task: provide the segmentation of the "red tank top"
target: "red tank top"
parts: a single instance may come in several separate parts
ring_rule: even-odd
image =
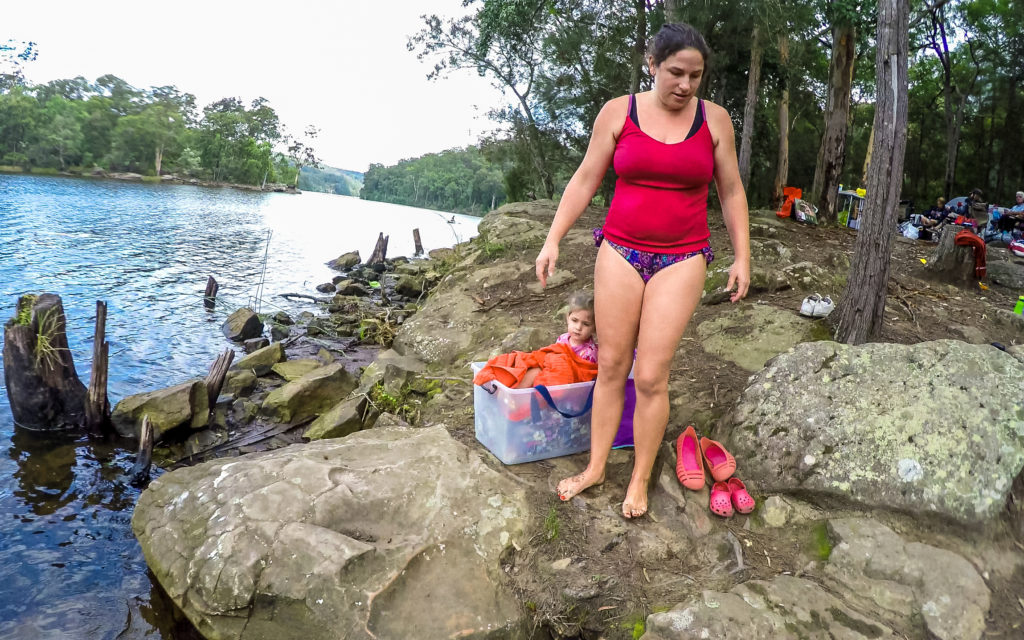
[[[698,130],[683,141],[673,144],[664,143],[647,136],[628,114],[614,151],[613,166],[617,176],[614,196],[603,227],[604,235],[613,242],[630,248],[657,253],[685,253],[698,250],[708,245],[709,231],[707,217],[708,186],[714,174],[714,143],[705,118]],[[703,101],[698,104],[700,115],[705,115]],[[630,95],[630,106],[632,110],[634,97]]]

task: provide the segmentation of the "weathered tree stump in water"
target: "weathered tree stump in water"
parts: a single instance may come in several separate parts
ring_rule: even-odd
[[[60,429],[82,425],[85,420],[86,388],[77,375],[67,341],[65,316],[60,297],[53,294],[43,294],[39,296],[23,296],[19,298],[14,317],[5,324],[3,353],[5,381],[14,421],[23,427],[45,430]]]
[[[957,233],[966,227],[958,225],[947,225],[941,230],[939,242],[926,265],[926,270],[942,281],[960,285],[970,284],[976,281],[974,262],[974,251],[972,247],[954,244],[954,239]]]
[[[129,480],[132,485],[138,487],[145,486],[149,479],[153,445],[154,445],[154,433],[153,426],[148,415],[144,415],[141,427],[140,436],[140,444],[135,463],[130,474]]]
[[[110,424],[110,407],[107,392],[109,346],[105,339],[105,326],[107,311],[105,302],[97,301],[96,307],[97,311],[94,338],[93,357],[85,410],[86,426],[95,431],[101,432],[109,430]]]
[[[413,229],[414,247],[414,256],[418,256],[423,254],[424,250],[421,241],[420,232],[418,228]]]
[[[373,252],[366,262],[368,266],[385,262],[389,236],[385,236],[381,231]]]
[[[213,310],[215,307],[217,293],[219,289],[219,285],[215,279],[211,276],[209,276],[205,292],[204,293],[204,307],[208,310]]]
[[[229,348],[219,355],[213,364],[205,382],[208,393],[208,405],[212,411],[216,403],[216,399],[220,394],[227,372],[233,360],[235,354],[233,350]]]

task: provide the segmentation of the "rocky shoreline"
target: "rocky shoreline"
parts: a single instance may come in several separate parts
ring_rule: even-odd
[[[301,192],[294,186],[278,183],[269,183],[265,185],[251,185],[203,180],[196,178],[185,178],[172,174],[165,174],[158,176],[150,176],[129,172],[108,172],[97,167],[90,171],[74,172],[70,171],[38,172],[26,171],[23,167],[11,166],[2,166],[0,170],[0,174],[51,176],[117,180],[129,182],[136,182],[152,184],[186,184],[194,186],[217,188],[231,188],[249,191],[288,193],[296,194]]]
[[[140,498],[131,524],[155,577],[198,630],[208,638],[648,638],[939,638],[957,640],[1020,635],[1024,581],[1024,407],[1011,390],[1024,388],[1024,324],[998,313],[1014,293],[997,285],[978,293],[927,281],[914,268],[924,248],[898,244],[893,278],[908,311],[892,310],[885,343],[851,347],[828,342],[828,326],[792,312],[807,291],[841,292],[854,232],[810,229],[756,214],[751,227],[755,266],[750,300],[737,305],[722,304],[721,280],[730,260],[721,223],[712,229],[719,260],[709,273],[705,296],[672,366],[670,427],[652,479],[650,516],[635,523],[618,516],[631,465],[631,453],[614,450],[605,483],[564,504],[552,494],[556,481],[583,468],[584,455],[505,467],[475,440],[469,363],[512,349],[537,349],[565,330],[560,310],[571,289],[592,287],[593,242],[583,223],[564,240],[557,276],[542,290],[534,283],[532,262],[554,212],[553,202],[509,204],[483,218],[478,238],[426,260],[394,261],[379,271],[358,265],[358,256],[340,257],[336,281],[321,285],[327,314],[254,319],[241,311],[224,328],[236,340],[256,339],[244,329],[267,320],[272,340],[235,363],[204,429],[194,425],[204,408],[195,405],[168,433],[186,437],[161,457],[178,468],[157,478]],[[707,511],[708,492],[686,492],[675,479],[673,439],[687,423],[727,444],[760,505],[753,514],[722,521]],[[131,432],[141,415],[134,413],[116,409],[123,433]],[[178,390],[179,405],[204,394]],[[603,212],[592,208],[582,221],[599,223]],[[1024,262],[1009,260],[1005,269],[1024,273]]]

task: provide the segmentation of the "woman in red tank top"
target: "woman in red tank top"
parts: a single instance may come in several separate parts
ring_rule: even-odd
[[[599,372],[594,393],[590,460],[584,472],[561,481],[556,490],[563,501],[604,480],[606,463],[623,412],[625,383],[632,367],[637,395],[634,422],[635,463],[622,508],[625,518],[639,517],[647,512],[647,495],[653,463],[666,431],[669,410],[668,379],[671,362],[683,333],[702,295],[707,263],[714,257],[708,244],[707,205],[708,185],[714,179],[735,256],[728,283],[733,303],[745,297],[749,283],[750,259],[747,203],[738,170],[732,121],[724,108],[696,98],[709,52],[701,34],[687,24],[666,24],[656,35],[647,61],[655,83],[652,91],[611,99],[597,116],[586,156],[566,188],[545,243],[536,261],[537,276],[543,286],[554,272],[559,243],[593,197],[611,163],[617,173],[616,191],[603,228],[594,233],[600,246],[595,265],[595,315],[600,337]]]

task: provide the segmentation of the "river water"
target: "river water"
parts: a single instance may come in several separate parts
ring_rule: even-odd
[[[0,323],[11,317],[20,294],[49,292],[61,295],[68,320],[68,339],[79,377],[88,384],[96,300],[108,302],[107,339],[110,345],[109,394],[112,404],[129,394],[165,387],[205,373],[227,343],[219,328],[228,312],[254,302],[263,278],[262,312],[316,310],[280,297],[280,293],[316,294],[314,287],[335,275],[323,263],[355,248],[367,258],[380,231],[390,235],[388,256],[413,254],[412,228],[419,228],[425,249],[449,246],[475,236],[478,219],[414,208],[317,193],[281,194],[175,185],[153,185],[80,179],[0,175]],[[0,638],[172,638],[190,635],[173,621],[170,607],[151,579],[129,524],[138,491],[125,482],[134,454],[75,434],[41,434],[14,427],[5,389],[0,385]],[[214,313],[205,312],[201,298],[210,274],[221,284]]]

